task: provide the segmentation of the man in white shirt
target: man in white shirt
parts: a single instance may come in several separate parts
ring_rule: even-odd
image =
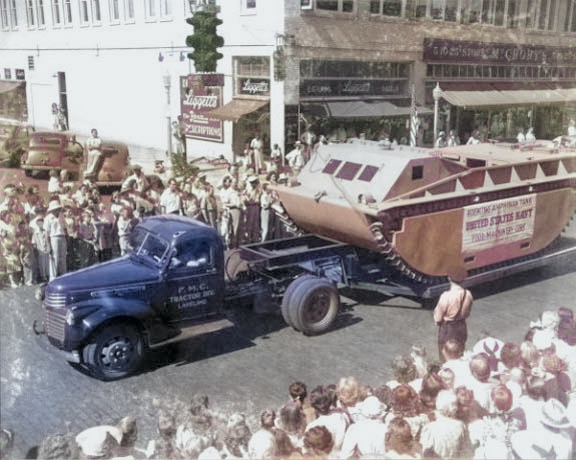
[[[160,201],[159,203],[163,214],[180,214],[182,207],[182,202],[179,190],[175,179],[170,179],[168,188],[164,190],[160,197]]]

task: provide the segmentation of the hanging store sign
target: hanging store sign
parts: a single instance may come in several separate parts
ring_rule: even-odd
[[[433,39],[424,39],[423,60],[429,62],[439,62],[489,64],[539,64],[546,63],[550,65],[571,64],[576,64],[576,54],[572,48],[538,46],[532,45],[495,43]]]
[[[223,122],[220,120],[209,118],[206,113],[222,106],[222,98],[223,74],[196,74],[180,77],[181,109],[182,119],[184,126],[185,136],[189,138],[193,138],[218,142],[223,142]]]
[[[309,97],[336,97],[359,96],[396,96],[406,93],[407,81],[403,80],[396,81],[392,80],[353,80],[349,79],[335,80],[329,80],[311,79],[302,82],[300,86],[300,97],[304,98]]]
[[[479,250],[492,248],[498,245],[530,239],[533,235],[536,200],[536,194],[500,200],[494,202],[464,207],[462,234],[462,251]]]
[[[270,84],[269,79],[245,78],[238,78],[239,88],[238,95],[247,95],[270,96]]]

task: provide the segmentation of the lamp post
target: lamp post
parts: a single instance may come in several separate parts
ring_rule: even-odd
[[[434,88],[432,93],[434,101],[434,145],[435,147],[438,134],[438,129],[439,107],[439,101],[442,95],[442,91],[440,87],[438,81],[435,88]]]
[[[171,79],[171,75],[167,73],[163,77],[163,82],[166,93],[166,99],[167,105],[166,109],[167,129],[167,156],[170,157],[172,156],[172,138],[171,127],[170,104],[170,99]]]

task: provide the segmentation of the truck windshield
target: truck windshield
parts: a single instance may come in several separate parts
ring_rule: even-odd
[[[155,235],[140,227],[136,227],[130,236],[130,242],[133,249],[132,254],[148,259],[151,259],[156,266],[161,266],[169,247],[169,243],[165,240]]]

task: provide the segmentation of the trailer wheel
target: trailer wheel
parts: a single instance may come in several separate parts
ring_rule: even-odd
[[[339,311],[340,305],[340,297],[337,289],[329,280],[322,278],[313,277],[310,279],[303,281],[291,297],[290,316],[293,326],[306,335],[314,335],[322,333],[328,330],[334,322]]]
[[[101,380],[107,381],[119,379],[128,376],[138,368],[142,361],[144,347],[142,337],[136,328],[128,324],[116,324],[102,329],[93,336],[90,342],[83,350],[83,354],[84,362],[92,375]]]
[[[290,326],[296,329],[296,327],[293,323],[290,316],[290,306],[292,301],[292,297],[297,288],[305,281],[311,279],[315,279],[316,277],[309,274],[305,274],[293,280],[284,293],[281,304],[281,310],[282,316],[285,322]]]

